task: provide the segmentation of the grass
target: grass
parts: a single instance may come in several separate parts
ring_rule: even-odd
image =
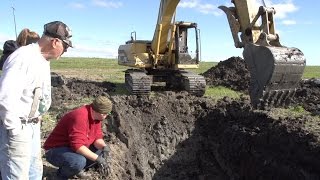
[[[100,81],[107,81],[115,83],[120,83],[124,82],[124,71],[128,68],[117,64],[117,60],[113,59],[91,58],[60,58],[62,59],[52,61],[51,66],[52,71],[63,74],[70,77],[77,77],[83,79],[88,79]]]
[[[292,106],[288,108],[273,108],[272,111],[269,111],[269,115],[274,119],[279,119],[289,117],[295,117],[308,116],[308,121],[313,122],[316,122],[317,125],[316,126],[318,127],[320,119],[320,116],[312,116],[312,114],[304,109],[302,106]],[[307,122],[307,123],[308,124],[310,122]]]
[[[117,60],[115,59],[93,58],[69,58],[66,57],[51,61],[51,70],[54,72],[60,73],[68,77],[74,77],[84,79],[100,81],[108,81],[117,84],[117,88],[115,93],[123,94],[127,93],[123,85],[124,81],[124,71],[129,67],[118,65]],[[215,99],[227,96],[234,98],[239,98],[241,93],[232,90],[224,87],[208,87],[205,96],[211,97]],[[304,71],[303,78],[320,78],[320,66],[306,66]],[[200,67],[197,69],[190,69],[190,71],[198,74],[202,73],[215,66],[218,62],[200,62]]]
[[[304,71],[303,78],[307,79],[314,78],[320,78],[320,66],[306,66]]]
[[[215,100],[220,99],[226,96],[227,96],[234,99],[239,99],[242,94],[243,93],[238,92],[222,86],[218,86],[216,87],[209,87],[206,89],[205,96],[210,97]]]
[[[110,94],[128,94],[127,90],[124,87],[124,71],[129,67],[118,65],[117,60],[113,59],[91,58],[60,58],[62,59],[52,61],[51,68],[53,72],[61,73],[67,76],[71,77],[75,77],[85,79],[91,79],[99,81],[107,81],[115,83],[117,85],[116,92]],[[215,87],[213,88],[207,88],[205,96],[208,96],[214,99],[218,99],[227,96],[238,98],[240,94],[236,92],[227,88],[221,87]],[[189,69],[193,72],[199,74],[204,72],[211,68],[217,64],[216,62],[201,62],[199,69]]]
[[[117,88],[115,92],[110,93],[110,95],[119,94],[128,94],[128,92],[124,86],[124,71],[129,67],[118,65],[117,60],[115,59],[89,58],[63,58],[51,61],[51,68],[52,72],[60,73],[67,77],[73,77],[90,80],[102,81],[106,81],[110,82],[115,83]],[[241,93],[222,86],[216,87],[207,87],[206,91],[205,96],[209,97],[215,100],[217,100],[227,96],[234,99],[238,99],[240,97]],[[320,66],[306,66],[304,71],[303,78],[320,78]],[[51,125],[56,123],[56,115],[60,110],[56,109],[56,110],[50,109],[52,110],[43,117],[48,123],[42,128],[46,129],[47,128],[49,129],[53,126]],[[205,72],[209,69],[217,65],[217,62],[200,62],[200,67],[197,69],[191,69],[192,72],[199,74]],[[302,107],[292,107],[294,108],[282,110],[284,109],[275,110],[274,113],[283,114],[302,114],[306,113]],[[72,109],[82,104],[86,104],[92,100],[83,98],[81,102],[73,102],[73,104],[68,105],[67,109]]]
[[[59,60],[55,60],[51,62],[52,71],[63,74],[70,77],[76,77],[84,79],[88,79],[100,81],[107,81],[112,82],[117,84],[117,88],[115,93],[126,94],[127,92],[124,87],[124,71],[129,67],[118,65],[117,60],[115,59],[91,58],[62,58]],[[242,94],[240,93],[224,87],[218,86],[220,87],[208,87],[206,91],[205,96],[211,97],[214,99],[218,99],[223,97],[228,96],[232,98],[238,98]],[[320,78],[320,66],[306,66],[303,78]],[[215,66],[218,62],[200,62],[200,67],[197,69],[190,69],[190,71],[198,74],[202,73]]]

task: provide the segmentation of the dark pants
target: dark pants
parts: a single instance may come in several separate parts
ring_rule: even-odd
[[[68,147],[59,147],[57,148],[53,148],[47,151],[45,155],[47,161],[53,165],[59,168],[57,172],[57,176],[62,179],[67,179],[79,173],[80,171],[93,164],[94,162],[75,152]],[[94,146],[90,146],[90,148],[89,149],[97,154],[101,154],[101,150],[97,150]]]

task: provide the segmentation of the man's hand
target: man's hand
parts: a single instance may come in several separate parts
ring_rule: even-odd
[[[110,171],[108,164],[105,158],[101,155],[100,154],[96,160],[97,164],[98,162],[99,169],[102,174],[106,176],[108,176],[108,175]]]

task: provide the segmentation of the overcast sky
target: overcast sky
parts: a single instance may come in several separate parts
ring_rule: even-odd
[[[72,38],[75,48],[69,50],[64,56],[91,57],[116,58],[119,45],[123,44],[130,39],[130,33],[135,30],[137,34],[137,39],[146,40],[151,40],[153,35],[158,14],[159,0],[57,0],[53,1],[39,0],[1,0],[0,13],[0,47],[2,48],[4,42],[9,39],[15,39],[14,13],[15,17],[17,33],[26,26],[42,35],[43,29],[43,25],[48,22],[58,20],[65,22],[72,30],[73,36]],[[304,53],[307,60],[307,65],[320,65],[319,45],[320,39],[318,34],[320,27],[317,13],[320,6],[320,1],[314,0],[265,0],[265,5],[274,7],[277,13],[275,17],[276,29],[280,36],[280,40],[281,44],[289,47],[297,47]],[[231,0],[181,0],[177,10],[177,15],[176,20],[196,22],[201,33],[202,61],[221,61],[233,56],[242,56],[242,49],[235,49],[234,44],[227,20],[226,16],[222,10],[217,7],[221,5],[231,6]]]

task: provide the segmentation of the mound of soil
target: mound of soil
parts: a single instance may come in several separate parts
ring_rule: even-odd
[[[304,116],[300,117],[293,117],[275,118],[270,116],[269,112],[252,111],[249,104],[239,101],[235,101],[225,100],[218,103],[215,108],[211,109],[196,122],[202,122],[200,130],[204,137],[208,137],[209,147],[210,151],[215,152],[215,156],[220,165],[227,173],[231,179],[320,179],[319,167],[320,159],[319,153],[320,151],[319,136],[319,122],[309,117]]]
[[[292,103],[295,104],[299,104],[303,106],[307,111],[311,112],[315,115],[320,115],[320,79],[310,79],[306,80],[302,80],[300,83],[300,87],[298,88],[294,98],[292,99]]]
[[[105,139],[110,145],[112,157],[110,162],[111,172],[107,178],[105,174],[98,173],[92,168],[88,172],[92,174],[92,179],[111,179],[115,180],[132,179],[136,180],[153,179],[176,179],[180,180],[197,179],[204,180],[215,179],[219,180],[230,179],[320,179],[320,140],[320,123],[310,116],[290,117],[273,117],[270,111],[259,111],[253,110],[248,99],[244,98],[236,101],[228,98],[215,102],[208,98],[191,96],[184,92],[179,93],[171,92],[156,93],[152,96],[128,96],[122,95],[110,96],[114,104],[112,116],[107,119],[103,128],[106,134]],[[103,94],[107,95],[115,89],[114,84],[106,82],[101,83],[97,82],[85,81],[78,79],[68,79],[65,81],[57,79],[57,86],[53,88],[53,109],[63,111],[65,105],[74,100],[85,97],[91,98]],[[316,80],[302,82],[302,91],[297,91],[295,100],[299,103],[306,102],[310,108],[319,110],[319,85]],[[44,179],[55,178],[55,169],[44,160]],[[226,69],[232,66],[222,63],[215,68],[222,66]],[[239,72],[229,70],[235,74],[228,76],[233,79]],[[225,75],[217,76],[231,83]],[[235,63],[231,59],[228,63]],[[242,62],[239,58],[236,63]],[[240,65],[231,67],[240,67]]]
[[[208,86],[224,86],[233,89],[233,90],[247,92],[248,86],[249,88],[250,75],[245,62],[241,57],[232,57],[226,60],[222,61],[221,61],[215,66],[209,69],[205,72],[200,75],[202,75],[206,78],[206,82]]]
[[[307,117],[294,118],[290,117],[279,119],[270,117],[268,112],[253,111],[248,100],[233,101],[227,98],[215,104],[209,99],[190,96],[183,94],[168,93],[153,97],[119,96],[113,98],[115,105],[115,113],[112,126],[116,135],[121,142],[125,144],[123,159],[115,164],[125,169],[130,171],[123,176],[124,172],[115,172],[111,179],[190,179],[299,179],[320,178],[319,166],[320,161],[319,152],[319,131],[315,131],[305,124],[319,126],[318,122],[312,120]]]
[[[62,104],[69,103],[73,101],[78,100],[85,98],[89,98],[96,97],[100,95],[104,95],[108,96],[108,93],[116,91],[115,90],[115,84],[108,82],[85,81],[76,78],[68,79],[63,76],[59,75],[55,73],[52,73],[52,103],[51,108],[57,108],[61,107]]]
[[[232,57],[226,60],[221,61],[215,66],[209,69],[202,74],[206,79],[207,85],[212,87],[213,86],[224,86],[232,89],[237,91],[241,91],[248,95],[248,91],[250,79],[250,74],[247,68],[246,63],[241,57]],[[320,115],[320,79],[305,79],[300,82],[296,92],[294,96],[289,104],[297,106],[298,105],[302,106],[306,110],[316,115]]]

